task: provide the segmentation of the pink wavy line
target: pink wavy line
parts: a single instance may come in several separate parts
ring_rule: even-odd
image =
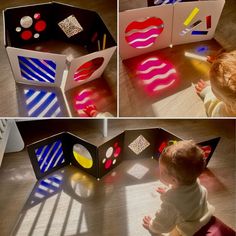
[[[156,38],[151,38],[146,41],[142,42],[137,42],[130,44],[132,47],[137,48],[147,47],[148,45],[152,46],[150,45],[153,44],[155,42]]]
[[[172,69],[174,69],[169,65],[164,65],[166,66],[160,69],[155,69],[151,71],[148,73],[144,74],[140,74],[139,77],[143,80],[147,80],[151,79],[155,76],[157,75],[161,75],[166,73]]]
[[[152,29],[144,33],[142,32],[136,32],[129,36],[126,36],[127,43],[128,42],[132,42],[133,40],[140,39],[145,39],[152,35],[158,34],[159,36],[163,30],[163,28],[154,28],[156,29]]]

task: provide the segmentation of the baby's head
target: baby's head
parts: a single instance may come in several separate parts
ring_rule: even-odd
[[[214,61],[210,70],[210,79],[212,90],[215,95],[218,99],[222,101],[228,106],[234,109],[236,109],[235,103],[236,99],[236,51],[233,51],[229,53],[224,53],[217,57],[218,58]]]
[[[205,166],[204,155],[203,151],[191,140],[184,141],[180,141],[164,149],[161,155],[159,161],[160,175],[160,179],[163,183],[174,185],[172,186],[190,185],[196,182],[197,179],[202,172]]]

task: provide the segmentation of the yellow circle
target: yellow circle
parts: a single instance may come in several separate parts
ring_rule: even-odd
[[[77,162],[83,167],[87,169],[91,168],[93,165],[93,160],[91,155],[87,149],[83,146],[79,144],[75,144],[73,148],[73,154]]]

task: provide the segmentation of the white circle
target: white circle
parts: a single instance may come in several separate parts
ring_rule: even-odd
[[[22,17],[20,21],[20,25],[24,28],[30,28],[31,27],[33,23],[33,19],[29,16],[26,16]]]
[[[34,36],[34,38],[39,38],[40,35],[37,33],[35,33]]]
[[[16,32],[21,32],[21,27],[16,27]]]
[[[116,159],[113,160],[113,166],[116,162]]]
[[[109,147],[106,152],[106,157],[109,158],[112,156],[113,152],[113,147]]]
[[[106,162],[106,158],[104,158],[102,162],[104,164]]]

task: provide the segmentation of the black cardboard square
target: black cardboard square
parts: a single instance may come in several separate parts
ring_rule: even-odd
[[[182,140],[181,138],[175,135],[164,129],[160,128],[157,133],[158,137],[156,140],[157,141],[155,145],[155,151],[154,158],[157,159],[158,159],[165,147],[172,144],[176,141],[178,141]]]
[[[53,36],[53,22],[51,16],[52,18],[53,13],[52,4],[50,3],[45,3],[41,4],[37,4],[6,9],[3,13],[4,14],[5,28],[5,40],[6,46],[18,47],[21,48],[26,44],[39,41],[47,40]],[[20,36],[20,33],[16,31],[16,27],[21,27],[20,22],[21,18],[25,16],[29,16],[34,19],[34,14],[39,12],[41,16],[41,20],[45,21],[47,25],[45,30],[42,32],[40,32],[40,37],[36,40],[33,36],[31,39],[27,40],[22,40]],[[35,33],[37,33],[34,28],[34,24],[32,24],[32,26],[26,29],[31,31]]]
[[[201,142],[196,145],[199,145],[202,149],[204,152],[204,157],[206,162],[206,166],[207,166],[217,146],[220,140],[220,137],[216,137],[218,138],[211,139],[203,142]]]
[[[124,159],[132,159],[145,158],[149,158],[153,157],[155,150],[156,139],[158,138],[158,134],[159,130],[158,128],[150,128],[148,129],[127,130],[125,131],[124,152]]]
[[[66,133],[66,150],[67,156],[71,163],[76,167],[77,167],[87,173],[97,178],[99,177],[99,170],[98,172],[99,166],[98,159],[97,148],[96,146],[82,139],[75,135],[70,133]],[[79,152],[79,150],[84,153],[83,154],[82,156]],[[78,151],[76,155],[76,153],[74,155],[74,151],[76,152],[76,149]],[[73,145],[78,145],[76,146],[75,146],[75,150]]]
[[[66,144],[67,135],[64,131],[63,133],[57,134],[48,138],[38,141],[27,146],[28,151],[30,159],[37,179],[39,179],[47,175],[64,166],[69,165],[70,161],[68,157],[65,144]],[[36,151],[38,148],[47,147],[45,146],[49,147],[44,149],[39,153],[45,156],[44,157],[44,158],[41,157],[38,163],[37,156]],[[62,159],[59,159],[59,158],[61,154],[59,153],[62,153],[64,161],[63,164],[61,161],[58,165],[57,163]],[[59,141],[62,143],[58,143],[55,146],[55,142],[59,142]],[[42,163],[38,164],[40,163],[39,162],[43,159]],[[53,167],[50,167],[52,163],[53,163]],[[40,165],[41,164],[42,168],[42,172],[41,170]],[[53,156],[55,158],[49,158]],[[54,160],[54,164],[53,162],[52,160]]]
[[[123,153],[124,145],[124,132],[123,132],[105,143],[98,147],[99,169],[99,178],[100,178],[109,172],[121,163],[124,159],[124,151]]]

